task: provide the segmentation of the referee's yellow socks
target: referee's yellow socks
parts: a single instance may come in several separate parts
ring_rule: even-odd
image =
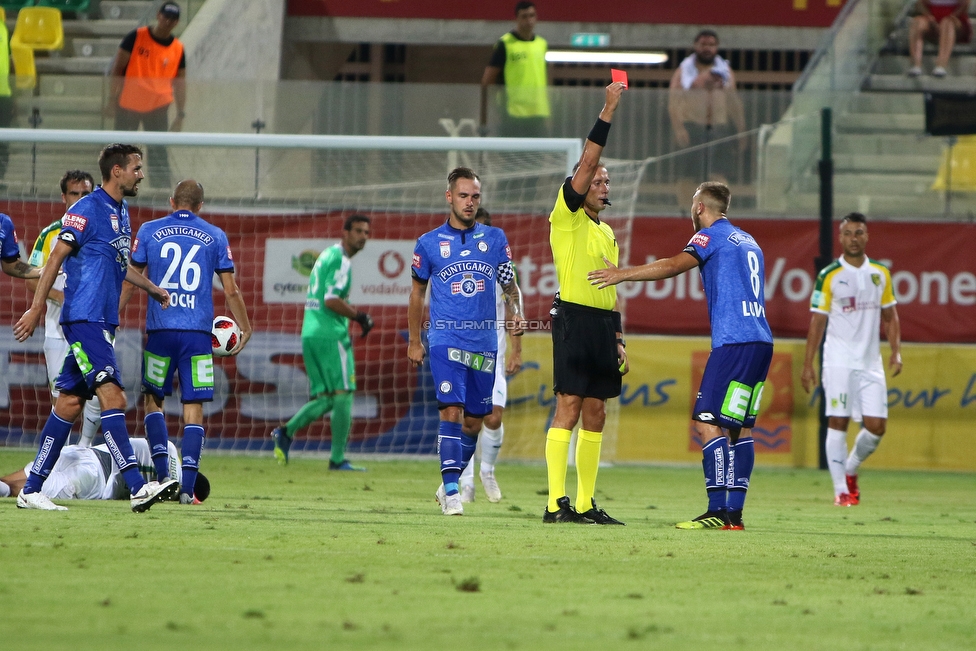
[[[547,508],[550,513],[559,510],[556,500],[567,494],[565,487],[571,435],[571,430],[560,428],[550,428],[547,433],[545,454],[547,465],[549,494]]]
[[[578,433],[578,438],[576,448],[577,492],[575,505],[577,510],[582,513],[592,509],[591,500],[594,495],[600,460],[603,434],[599,432],[589,431],[581,428]]]

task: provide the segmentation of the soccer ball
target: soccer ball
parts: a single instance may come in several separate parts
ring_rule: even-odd
[[[220,357],[229,356],[231,352],[239,343],[241,336],[240,328],[232,318],[225,316],[218,316],[213,319],[212,334],[212,341],[213,355]]]

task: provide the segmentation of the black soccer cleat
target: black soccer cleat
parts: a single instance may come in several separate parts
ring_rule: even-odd
[[[608,515],[605,510],[598,508],[596,504],[595,499],[591,498],[592,508],[589,510],[580,514],[582,517],[600,525],[624,525],[626,524]]]
[[[593,524],[593,521],[584,517],[572,507],[568,496],[564,496],[557,499],[558,510],[554,512],[549,512],[547,507],[542,518],[544,523],[562,523],[585,524]]]

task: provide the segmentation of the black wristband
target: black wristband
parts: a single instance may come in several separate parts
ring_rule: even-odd
[[[625,339],[619,338],[617,340],[616,338],[616,343],[621,346],[625,348],[626,348],[626,344],[624,340]]]
[[[616,311],[611,312],[612,322],[614,329],[614,333],[623,333],[622,322],[622,318],[620,313]]]
[[[602,147],[606,146],[608,135],[610,128],[610,123],[598,118],[591,130],[587,138],[590,141]]]

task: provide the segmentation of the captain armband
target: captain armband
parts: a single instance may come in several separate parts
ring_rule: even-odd
[[[515,277],[515,267],[511,261],[505,261],[498,267],[499,279],[499,283],[504,287],[513,281]]]

